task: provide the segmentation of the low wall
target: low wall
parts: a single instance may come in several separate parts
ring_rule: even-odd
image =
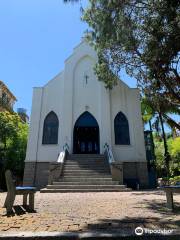
[[[38,163],[32,162],[25,162],[24,176],[23,181],[24,186],[32,186],[35,181],[35,186],[40,189],[41,188],[45,187],[48,183],[49,169],[49,162],[36,162]],[[36,168],[36,173],[35,174],[35,170]],[[36,164],[36,167],[35,166]]]

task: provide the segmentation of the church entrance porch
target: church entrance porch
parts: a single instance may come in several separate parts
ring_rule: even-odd
[[[88,112],[84,112],[78,119],[75,124],[74,129],[74,135],[73,137],[74,141],[74,145],[73,152],[77,154],[98,154],[99,152],[99,127],[97,122],[95,118]]]

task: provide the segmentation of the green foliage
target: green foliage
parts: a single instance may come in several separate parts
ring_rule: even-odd
[[[145,97],[141,99],[141,110],[143,122],[146,124],[147,123],[152,119],[155,114],[155,113],[152,107],[147,100],[147,97],[146,99]]]
[[[180,137],[174,139],[171,137],[172,138],[168,138],[167,145],[168,143],[168,148],[171,156],[170,167],[170,172],[171,176],[176,176],[180,175]],[[160,138],[155,137],[155,147],[156,163],[157,173],[159,177],[163,177],[164,175],[164,167],[165,169],[164,162],[164,150],[163,143]]]
[[[172,158],[172,162],[170,166],[171,175],[175,176],[180,174],[180,137],[179,137],[172,140],[173,139],[168,140],[168,142],[170,146],[170,151]]]
[[[84,10],[83,19],[90,25],[90,30],[88,33],[88,38],[94,45],[98,53],[99,59],[97,70],[99,80],[103,80],[108,87],[117,84],[116,77],[114,80],[106,78],[108,70],[112,71],[117,76],[122,68],[125,68],[127,73],[137,79],[140,87],[149,93],[149,89],[161,90],[158,93],[176,101],[180,102],[179,87],[180,77],[178,73],[180,45],[180,28],[179,24],[180,14],[180,1],[156,0],[145,1],[129,0],[126,1],[122,0],[117,1],[111,0],[107,1],[99,0],[90,0],[88,8]],[[103,71],[106,65],[108,69]]]
[[[155,141],[155,147],[156,163],[156,168],[158,177],[162,177],[164,174],[164,167],[165,169],[164,162],[164,149],[163,142]]]
[[[170,184],[173,185],[177,185],[178,184],[179,186],[180,182],[180,176],[176,176],[172,178],[170,178]]]
[[[180,159],[180,137],[176,138],[175,139],[172,143],[171,150],[172,156]]]
[[[170,169],[169,162],[172,161],[170,156],[169,151],[170,144],[167,144],[167,137],[168,137],[164,130],[164,125],[165,123],[169,125],[172,129],[172,132],[176,127],[180,129],[180,126],[171,118],[170,118],[168,114],[173,112],[173,110],[175,114],[179,112],[178,104],[173,104],[166,100],[167,99],[163,99],[159,96],[155,95],[153,98],[147,97],[143,97],[141,100],[141,108],[142,116],[144,123],[145,123],[149,122],[150,128],[151,131],[154,128],[157,134],[163,141],[163,146],[161,143],[161,147],[159,144],[159,152],[157,152],[157,158],[159,159],[160,156],[161,160],[164,159],[164,167],[166,170],[166,172],[160,174],[168,176],[170,175]],[[162,148],[161,150],[162,146],[164,149],[163,158],[161,158]],[[174,163],[173,166],[176,170],[177,168],[176,163]],[[159,162],[162,167],[162,163],[160,160]],[[171,171],[175,171],[172,168]],[[160,167],[157,169],[161,169]],[[171,122],[171,124],[168,123]]]
[[[2,172],[1,173],[1,181],[5,170],[7,169],[11,169],[15,175],[22,179],[23,176],[24,162],[26,151],[27,140],[28,130],[28,125],[22,122],[19,116],[15,113],[4,112],[0,112],[0,163]]]
[[[18,124],[17,126],[18,119],[18,115],[14,115],[10,113],[7,111],[3,112],[0,112],[0,143],[2,147],[6,148],[7,146],[7,141],[11,141],[14,137],[15,139],[18,129]]]

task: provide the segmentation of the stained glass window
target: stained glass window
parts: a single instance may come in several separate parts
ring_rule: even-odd
[[[118,145],[130,145],[129,127],[128,121],[125,115],[121,112],[119,112],[116,116],[114,120],[114,124],[115,140],[115,144]]]
[[[46,117],[44,121],[43,136],[42,144],[57,144],[58,142],[58,135],[59,121],[57,116],[53,111],[49,113]]]

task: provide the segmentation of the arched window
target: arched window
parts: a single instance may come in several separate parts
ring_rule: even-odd
[[[57,144],[58,142],[58,135],[59,121],[57,116],[53,111],[49,113],[46,117],[44,121],[43,134],[42,144]]]
[[[128,145],[130,144],[129,127],[128,121],[125,115],[121,112],[119,112],[116,116],[114,120],[114,124],[115,140],[115,144],[118,145]]]

